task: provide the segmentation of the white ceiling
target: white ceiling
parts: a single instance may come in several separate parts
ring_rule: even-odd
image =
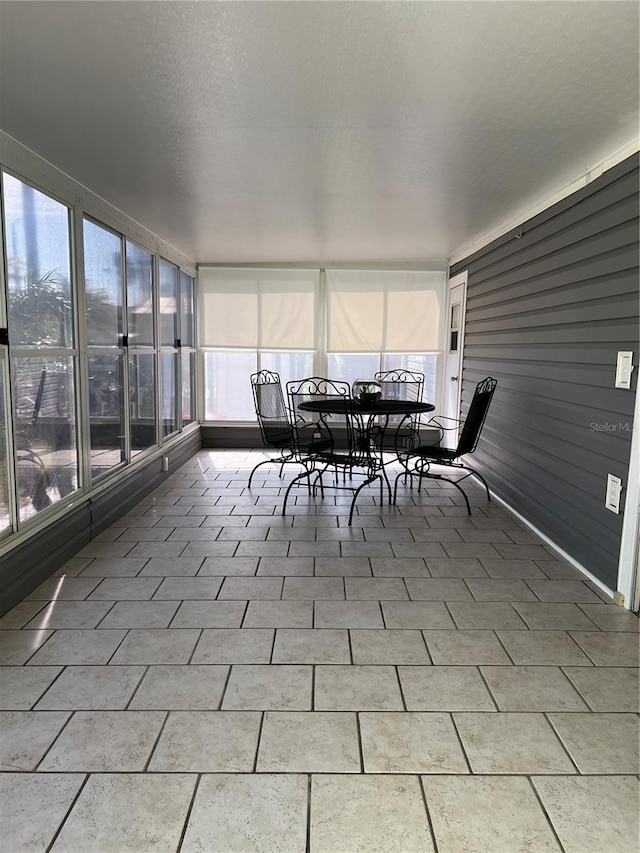
[[[515,210],[571,181],[638,132],[638,4],[634,2],[431,2],[0,2],[0,127],[199,263],[219,261],[369,260],[445,258],[504,221]]]

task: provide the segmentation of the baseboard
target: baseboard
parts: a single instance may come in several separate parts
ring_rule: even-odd
[[[235,426],[222,424],[214,425],[210,424],[201,426],[202,439],[204,448],[231,449],[253,449],[265,447],[258,425]]]
[[[491,499],[502,505],[517,518],[521,521],[533,532],[548,544],[566,561],[572,565],[583,574],[595,585],[607,595],[613,599],[615,593],[573,557],[559,546],[551,539],[524,516],[515,509],[505,500],[490,489]],[[482,489],[485,485],[473,474],[472,478]]]

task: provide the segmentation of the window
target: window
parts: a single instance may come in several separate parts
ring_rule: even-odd
[[[0,536],[3,548],[24,525],[37,526],[42,515],[82,489],[86,494],[108,477],[117,476],[124,466],[196,420],[195,376],[195,282],[191,275],[78,210],[81,227],[74,245],[74,205],[56,199],[3,170],[0,175],[4,275],[0,281]],[[83,274],[76,281],[74,258]]]
[[[91,475],[94,479],[103,475],[126,460],[124,394],[123,306],[124,296],[122,237],[86,218],[83,224],[85,290],[88,351],[87,356],[89,400],[90,446]]]
[[[204,267],[199,270],[201,341],[204,346],[205,420],[256,421],[249,376],[261,368],[278,372],[283,383],[315,374],[351,382],[373,376],[376,372],[400,368],[419,371],[425,374],[425,400],[439,402],[438,372],[442,341],[441,319],[446,290],[445,272],[370,270],[321,270],[229,269]]]
[[[249,376],[262,368],[280,372],[282,382],[313,373],[314,354],[317,348],[316,316],[317,312],[319,270],[239,269],[201,268],[199,274],[199,293],[200,341],[204,348],[205,420],[256,421]]]
[[[53,505],[78,488],[78,465],[75,390],[78,354],[75,345],[71,266],[70,211],[68,207],[10,175],[3,174],[4,215],[7,255],[7,323],[10,348],[10,379],[13,404],[13,441],[16,450],[14,464],[18,518],[24,521]],[[0,469],[0,494],[7,489],[6,456]],[[5,436],[0,433],[0,444],[6,447]]]
[[[7,427],[8,423],[6,397],[5,393],[6,389],[7,364],[3,345],[0,349],[0,536],[11,528],[11,518],[9,504],[9,474],[7,449],[8,437]]]
[[[178,267],[161,258],[159,264],[160,342],[161,349],[160,362],[160,397],[162,434],[165,438],[178,430],[178,409],[176,395],[178,360]]]
[[[195,283],[194,278],[181,270],[180,277],[180,327],[182,390],[182,406],[181,413],[183,426],[195,421],[196,417],[195,408],[195,361],[196,357],[195,344]]]
[[[129,409],[132,458],[158,443],[156,420],[156,360],[154,322],[154,296],[153,255],[142,248],[126,241],[126,258],[129,384]]]

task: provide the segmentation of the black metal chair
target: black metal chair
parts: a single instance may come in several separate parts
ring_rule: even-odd
[[[423,397],[424,381],[424,373],[402,369],[395,369],[376,373],[374,378],[380,383],[383,400],[398,400],[416,402],[421,402]],[[389,451],[395,451],[398,442],[406,445],[419,428],[419,416],[408,418],[400,416],[391,416],[386,420],[384,430],[373,437],[382,449]]]
[[[273,371],[263,370],[250,376],[255,409],[264,446],[280,451],[280,455],[259,462],[250,473],[248,484],[250,488],[254,472],[263,465],[273,463],[280,465],[280,477],[285,464],[293,464],[304,465],[307,458],[319,450],[326,449],[331,443],[327,440],[318,440],[310,433],[299,435],[299,424],[293,421],[290,413],[286,406],[279,374]]]
[[[463,462],[458,461],[460,457],[471,454],[475,451],[497,383],[492,377],[488,377],[477,384],[466,418],[464,422],[442,417],[431,418],[425,426],[440,429],[440,437],[437,444],[420,443],[418,433],[416,443],[412,446],[398,444],[397,449],[398,458],[404,469],[396,478],[394,485],[394,503],[397,498],[398,481],[404,477],[419,477],[419,488],[423,477],[448,481],[462,493],[469,516],[471,512],[468,497],[460,485],[461,481],[472,475],[476,476],[484,485],[487,495],[487,500],[491,500],[487,484],[483,476]],[[446,430],[457,429],[462,425],[456,447],[452,449],[439,446]],[[469,472],[456,480],[431,471],[432,464]],[[451,421],[451,426],[444,425],[441,421]]]
[[[348,383],[319,377],[309,377],[304,379],[291,381],[286,384],[287,398],[291,414],[298,431],[298,440],[305,440],[305,435],[315,433],[317,439],[322,439],[331,443],[324,448],[333,450],[339,443],[344,447],[349,435],[338,435],[349,428],[346,415],[324,414],[304,411],[299,408],[300,403],[323,400],[350,400],[350,387]]]
[[[324,496],[324,487],[339,490],[346,490],[353,493],[348,523],[351,524],[357,498],[362,489],[380,478],[380,498],[382,503],[383,481],[380,471],[381,466],[376,466],[369,447],[360,446],[359,437],[354,430],[351,410],[352,402],[349,383],[318,377],[311,377],[306,379],[287,383],[287,398],[297,426],[297,436],[304,436],[306,431],[313,435],[313,452],[309,455],[306,470],[291,481],[285,494],[282,515],[286,514],[287,503],[292,489],[306,479],[308,487],[316,494],[318,487]],[[325,401],[336,404],[332,413],[309,412],[299,409],[300,403]],[[333,479],[329,484],[322,478],[330,469],[333,473]],[[362,482],[351,483],[355,471],[363,478]],[[323,443],[326,449],[319,449]]]
[[[272,463],[280,464],[280,476],[285,463],[294,461],[295,453],[295,446],[293,430],[286,407],[279,374],[268,370],[263,370],[257,373],[252,374],[250,378],[256,414],[264,446],[280,451],[280,455],[259,462],[251,471],[248,482],[250,488],[254,472],[263,465]]]
[[[29,499],[34,509],[39,512],[52,504],[52,500],[48,492],[52,485],[51,479],[46,467],[39,454],[31,449],[18,449],[16,455],[18,478],[18,485],[21,499]]]
[[[391,400],[406,400],[414,402],[422,401],[424,382],[424,373],[416,371],[410,371],[403,368],[375,373],[375,379],[381,384],[382,394],[382,399]]]

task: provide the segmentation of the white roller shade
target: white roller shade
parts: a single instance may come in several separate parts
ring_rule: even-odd
[[[371,270],[326,270],[328,301],[328,351],[335,352],[414,352],[434,351],[439,349],[440,324],[441,310],[445,294],[446,281],[444,272],[385,271]]]
[[[199,270],[199,306],[200,340],[204,346],[280,349],[316,349],[315,321],[319,270],[236,269],[204,267]]]

